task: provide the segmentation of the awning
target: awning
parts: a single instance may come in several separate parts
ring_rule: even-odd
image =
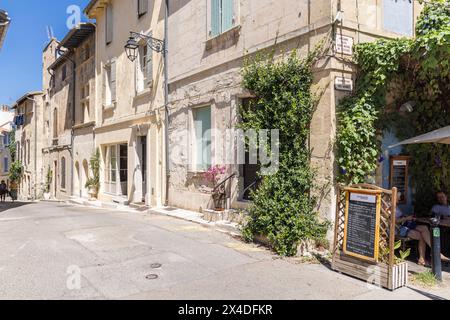
[[[442,128],[429,133],[418,136],[414,138],[409,139],[394,145],[393,145],[388,148],[392,148],[403,145],[412,144],[433,143],[450,144],[450,126],[449,126]]]

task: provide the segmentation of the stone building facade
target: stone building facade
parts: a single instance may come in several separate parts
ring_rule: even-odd
[[[356,71],[354,66],[346,61],[351,59],[352,45],[385,37],[414,36],[414,21],[422,9],[415,1],[375,0],[316,0],[312,1],[286,0],[273,1],[267,0],[173,0],[170,5],[169,30],[169,69],[171,124],[170,129],[170,147],[175,154],[171,158],[170,205],[195,210],[212,209],[213,203],[210,194],[202,192],[202,177],[206,167],[222,164],[217,156],[220,151],[234,155],[234,164],[226,167],[226,176],[235,175],[228,184],[229,196],[227,207],[237,209],[248,205],[246,190],[256,181],[255,168],[250,165],[238,165],[236,144],[231,150],[224,150],[221,142],[210,136],[198,136],[197,124],[201,123],[204,133],[209,129],[223,131],[230,128],[235,128],[238,121],[237,108],[252,96],[242,88],[240,71],[246,58],[264,50],[274,50],[277,59],[296,49],[304,57],[321,41],[325,41],[329,53],[317,65],[314,71],[315,83],[314,90],[320,93],[320,99],[311,124],[310,147],[312,151],[312,164],[317,171],[318,195],[320,200],[318,209],[323,217],[333,220],[335,204],[335,186],[334,143],[336,127],[336,104],[352,88]],[[209,163],[199,163],[196,159],[199,155]]]
[[[19,199],[26,200],[38,199],[40,195],[42,176],[41,169],[43,165],[42,158],[40,154],[45,142],[42,134],[43,122],[43,94],[40,92],[30,92],[19,98],[13,107],[16,115],[16,134],[17,152],[16,159],[22,163],[24,170],[22,179],[19,190]],[[17,115],[20,117],[18,121]]]
[[[84,12],[91,18],[96,20],[97,27],[96,38],[96,93],[95,97],[96,115],[95,140],[101,154],[101,187],[99,197],[102,201],[119,203],[158,206],[162,204],[164,197],[163,189],[165,171],[164,162],[163,91],[163,83],[162,79],[163,63],[162,55],[152,51],[144,41],[140,42],[137,59],[133,62],[128,59],[124,47],[129,39],[131,31],[156,38],[163,39],[163,22],[161,18],[163,1],[159,0],[153,1],[91,0]]]
[[[46,142],[45,146],[42,150],[43,166],[43,175],[47,176],[47,172],[51,172],[51,179],[50,192],[52,197],[58,199],[68,199],[72,194],[71,166],[72,156],[72,136],[74,95],[73,78],[74,67],[73,62],[73,53],[69,51],[63,54],[57,50],[61,47],[56,40],[47,49],[44,53],[44,59],[49,65],[44,64],[43,73],[50,72],[49,82],[44,84],[43,89],[45,93],[44,100],[44,126]],[[53,59],[45,59],[46,56],[53,57]]]
[[[9,171],[11,164],[12,158],[10,152],[9,147],[11,140],[11,136],[13,129],[13,124],[15,113],[10,110],[9,106],[5,105],[0,106],[0,181],[3,180],[8,183],[9,175]]]
[[[9,27],[11,20],[8,15],[7,12],[1,9],[0,10],[0,51],[3,45],[4,41],[4,40],[6,37],[7,31]]]

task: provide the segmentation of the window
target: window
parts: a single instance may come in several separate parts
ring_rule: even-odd
[[[210,36],[214,37],[229,30],[233,27],[235,22],[234,13],[234,0],[211,0],[211,27]]]
[[[86,45],[85,45],[82,51],[82,61],[85,61],[89,59],[90,57],[90,45],[88,44]]]
[[[116,64],[117,63],[113,62],[105,66],[104,70],[103,85],[103,101],[105,106],[107,107],[112,105],[116,100]]]
[[[110,193],[116,195],[127,195],[128,168],[128,155],[127,144],[122,144],[120,145],[113,145],[105,147],[106,158],[105,159],[105,192]]]
[[[212,140],[211,129],[211,107],[206,107],[198,108],[193,110],[194,132],[194,144],[193,148],[194,152],[194,160],[195,170],[200,171],[205,171],[209,169],[211,165]]]
[[[89,106],[89,101],[84,101],[86,102],[82,103],[83,120],[83,123],[86,123],[90,121]]]
[[[138,16],[140,17],[146,14],[148,10],[148,1],[150,0],[137,0],[138,4]]]
[[[66,187],[66,161],[65,157],[62,157],[61,162],[61,189],[65,189]]]
[[[67,77],[67,67],[65,64],[62,68],[62,81],[65,81]]]
[[[136,74],[136,92],[140,92],[150,85],[153,79],[153,51],[146,43],[142,43],[139,48],[139,57],[137,69]],[[151,32],[148,36],[152,36]]]
[[[30,163],[30,156],[31,152],[30,145],[30,140],[27,140],[27,162],[28,166]]]
[[[58,134],[58,113],[56,107],[53,112],[53,137],[54,139],[57,138]]]
[[[8,172],[9,170],[9,159],[6,157],[5,156],[3,164],[4,172]]]
[[[111,4],[109,4],[106,9],[106,21],[105,19],[106,27],[106,44],[109,45],[113,40],[113,9]]]
[[[383,0],[383,28],[388,31],[403,35],[412,36],[413,34],[413,0]]]

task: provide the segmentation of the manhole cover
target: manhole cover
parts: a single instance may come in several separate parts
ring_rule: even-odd
[[[153,263],[152,265],[151,263],[151,268],[154,269],[158,269],[162,267],[163,266],[159,263]]]
[[[146,279],[149,280],[153,280],[158,279],[158,275],[154,274],[150,274],[146,276]]]

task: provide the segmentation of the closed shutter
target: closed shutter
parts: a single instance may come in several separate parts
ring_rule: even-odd
[[[106,44],[110,44],[112,42],[113,38],[113,13],[112,6],[110,5],[108,5],[106,11]]]
[[[147,80],[147,84],[151,84],[153,80],[153,51],[150,45],[148,45],[147,50],[147,55],[146,60],[147,58],[146,71],[145,69]],[[151,37],[153,36],[152,32],[150,32],[149,35]]]
[[[234,0],[221,0],[222,2],[222,28],[221,32],[224,32],[231,29],[233,27],[234,21]]]
[[[215,37],[216,36],[220,34],[221,30],[221,8],[220,3],[221,5],[221,0],[211,0],[211,36]]]
[[[114,60],[111,64],[111,78],[110,82],[111,88],[111,99],[112,103],[115,103],[117,97],[116,96],[117,88],[116,90],[117,85],[116,76],[116,61]]]
[[[106,97],[106,91],[108,78],[107,75],[107,71],[106,67],[103,68],[102,91],[102,104],[105,105],[107,104]]]
[[[147,13],[148,9],[148,1],[150,0],[138,0],[138,15],[141,16]]]

